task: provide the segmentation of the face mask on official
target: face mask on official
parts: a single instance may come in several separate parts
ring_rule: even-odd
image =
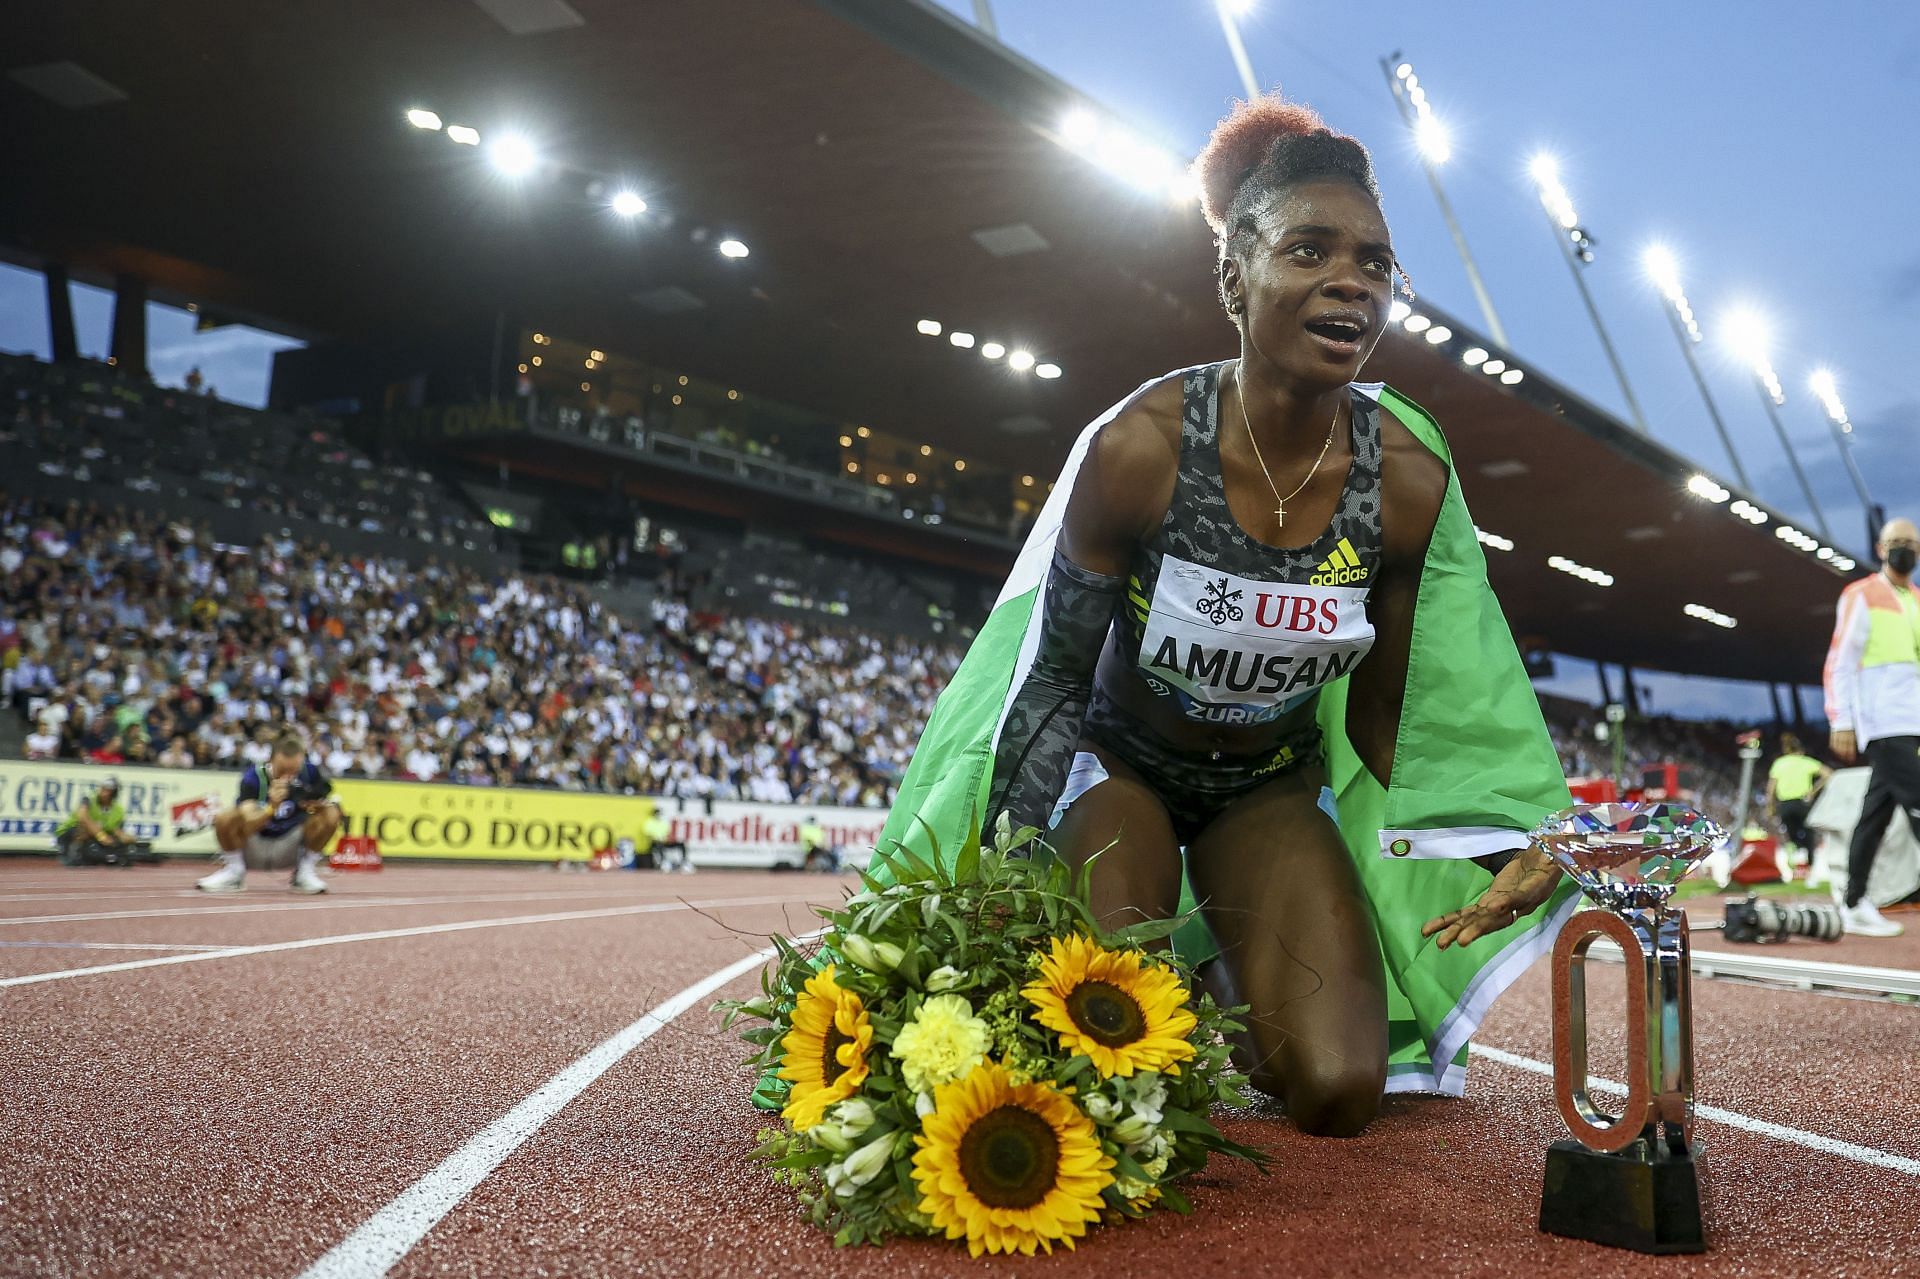
[[[1916,561],[1920,559],[1920,552],[1910,546],[1894,546],[1887,549],[1885,560],[1886,566],[1894,572],[1903,575],[1910,575],[1916,567]]]

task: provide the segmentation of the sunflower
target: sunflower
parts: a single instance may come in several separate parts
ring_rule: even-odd
[[[1196,1026],[1196,1016],[1186,1007],[1190,995],[1175,973],[1137,951],[1111,951],[1080,935],[1052,939],[1052,953],[1042,964],[1039,977],[1022,990],[1040,1024],[1058,1033],[1064,1050],[1089,1057],[1100,1076],[1130,1076],[1140,1070],[1163,1070],[1177,1075],[1177,1062],[1193,1057],[1194,1048],[1186,1039]]]
[[[834,966],[826,966],[805,983],[792,1014],[792,1030],[780,1041],[784,1054],[778,1076],[794,1085],[781,1115],[797,1131],[805,1131],[820,1123],[827,1108],[852,1096],[868,1078],[867,1054],[872,1045],[873,1030],[859,995],[838,985]]]
[[[1102,1193],[1113,1181],[1114,1158],[1103,1153],[1092,1124],[1069,1097],[1045,1082],[1015,1084],[1005,1068],[987,1061],[959,1080],[936,1088],[933,1113],[927,1115],[917,1136],[913,1175],[921,1193],[919,1208],[948,1239],[966,1238],[970,1254],[1051,1251],[1055,1241],[1069,1246],[1102,1216]]]

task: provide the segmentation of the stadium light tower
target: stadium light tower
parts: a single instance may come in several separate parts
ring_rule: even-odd
[[[1644,249],[1642,262],[1649,277],[1662,294],[1667,304],[1663,309],[1690,371],[1742,487],[1753,493],[1753,486],[1745,471],[1726,425],[1699,367],[1692,348],[1704,339],[1693,310],[1681,284],[1677,262],[1672,252],[1663,245],[1655,244]]]
[[[1215,0],[1215,9],[1248,100],[1252,101],[1260,96],[1261,91],[1238,27],[1238,18],[1252,11],[1254,0]]]
[[[1838,394],[1836,381],[1830,369],[1819,368],[1809,376],[1809,387],[1822,402],[1835,443],[1866,513],[1869,545],[1877,543],[1879,522],[1876,508],[1851,449],[1852,426],[1846,409]]]
[[[1445,127],[1434,114],[1413,67],[1396,52],[1380,62],[1404,124],[1410,129],[1437,201],[1460,256],[1491,336],[1501,347],[1511,349],[1509,341],[1440,180],[1437,167],[1451,156],[1451,144]]]
[[[1568,193],[1560,178],[1557,163],[1552,156],[1543,153],[1532,159],[1530,171],[1537,185],[1541,206],[1554,230],[1554,237],[1568,266],[1597,335],[1619,383],[1635,424],[1644,435],[1650,431],[1622,363],[1607,331],[1584,279],[1583,266],[1593,261],[1593,239],[1581,224]]]
[[[1730,347],[1751,369],[1766,412],[1786,454],[1824,540],[1833,542],[1831,532],[1786,431],[1777,408],[1785,402],[1784,392],[1770,360],[1771,338],[1768,322],[1758,313],[1749,308],[1730,313],[1723,329]]]

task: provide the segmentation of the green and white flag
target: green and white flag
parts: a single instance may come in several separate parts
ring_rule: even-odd
[[[1463,1092],[1468,1042],[1490,1005],[1552,942],[1579,899],[1568,881],[1536,912],[1472,945],[1441,950],[1419,932],[1424,921],[1472,903],[1491,880],[1470,858],[1522,846],[1525,832],[1572,801],[1532,688],[1485,572],[1485,562],[1440,430],[1425,411],[1383,384],[1357,385],[1450,466],[1447,493],[1429,545],[1416,606],[1407,685],[1389,787],[1374,780],[1345,733],[1348,678],[1326,684],[1317,702],[1329,784],[1336,796],[1340,828],[1372,906],[1388,980],[1389,1091]],[[930,715],[880,840],[949,859],[980,838],[999,730],[1035,654],[1043,589],[1073,483],[1095,433],[1120,411],[1117,404],[1080,435],[988,619]],[[1175,940],[1185,954],[1210,944],[1203,929],[1191,925]]]

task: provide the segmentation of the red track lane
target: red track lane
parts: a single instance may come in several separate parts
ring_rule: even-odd
[[[0,1019],[28,1033],[0,1036],[6,1131],[0,1137],[0,1274],[294,1276],[548,1079],[669,996],[757,945],[687,911],[448,933],[250,956],[0,990]],[[1920,1179],[1713,1123],[1702,1124],[1715,1251],[1703,1258],[1648,1259],[1539,1235],[1533,1228],[1544,1148],[1560,1134],[1546,1079],[1482,1058],[1461,1101],[1397,1098],[1358,1140],[1308,1140],[1267,1109],[1225,1119],[1231,1135],[1276,1154],[1272,1175],[1220,1162],[1192,1189],[1198,1213],[1102,1230],[1071,1255],[992,1263],[994,1274],[1479,1275],[1569,1270],[1582,1276],[1885,1274],[1920,1269]],[[394,1267],[398,1276],[530,1274],[942,1276],[975,1269],[950,1246],[918,1242],[836,1253],[747,1156],[763,1117],[748,1107],[739,1046],[694,1009],[638,1048],[543,1125]],[[1909,1157],[1920,1157],[1920,1012],[1904,1007],[1702,980],[1695,985],[1701,1102]],[[164,923],[175,940],[229,940],[231,928],[278,939],[662,900],[804,893],[829,901],[839,885],[792,876],[552,876],[526,870],[408,867],[335,881],[337,893],[435,897],[579,889],[577,899],[176,917],[66,925],[81,940],[132,938]],[[1482,1040],[1536,1060],[1548,1056],[1546,981],[1537,967],[1495,1009]],[[715,912],[747,934],[808,927],[804,911],[737,904]],[[1592,965],[1595,1020],[1616,1000],[1618,965]],[[1597,1032],[1593,1070],[1618,1077],[1617,1042]],[[1767,953],[1837,959],[1828,948],[1799,943]],[[65,966],[131,957],[97,951]]]
[[[729,927],[686,911],[439,934],[117,973],[0,991],[0,1016],[29,1032],[0,1039],[0,1079],[6,1080],[6,1137],[0,1153],[0,1274],[287,1275],[349,1233],[371,1211],[560,1069],[674,991],[754,949],[765,932],[786,926],[778,906],[734,906],[712,911]],[[714,897],[813,892],[830,899],[838,885],[799,877],[713,876]]]
[[[1223,1161],[1195,1187],[1196,1218],[1163,1217],[1101,1232],[1068,1257],[996,1262],[992,1273],[1237,1275],[1522,1274],[1567,1268],[1587,1277],[1664,1274],[1884,1274],[1895,1244],[1916,1245],[1911,1213],[1920,1181],[1719,1126],[1707,1125],[1709,1206],[1720,1247],[1706,1258],[1651,1260],[1539,1235],[1534,1228],[1545,1147],[1561,1135],[1545,1079],[1481,1061],[1464,1100],[1396,1099],[1362,1138],[1345,1142],[1304,1139],[1270,1111],[1228,1120],[1231,1135],[1274,1152],[1279,1163],[1269,1177]],[[400,1277],[518,1273],[742,1276],[828,1273],[886,1279],[953,1274],[967,1264],[947,1247],[917,1242],[835,1253],[746,1156],[762,1118],[744,1107],[749,1080],[724,1040],[643,1046],[548,1123],[393,1270]]]

